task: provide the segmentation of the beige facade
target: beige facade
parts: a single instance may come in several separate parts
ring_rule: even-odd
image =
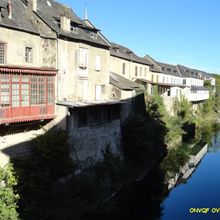
[[[119,74],[128,79],[133,80],[140,78],[142,78],[146,80],[150,80],[151,74],[149,67],[149,65],[143,64],[133,61],[124,59],[120,57],[111,56],[110,59],[110,71]]]
[[[58,39],[58,67],[59,71],[58,76],[58,101],[91,101],[106,100],[108,96],[106,92],[109,81],[109,50],[96,47],[83,43],[78,43],[70,41]]]
[[[5,62],[3,65],[19,66],[28,67],[32,67],[39,68],[44,67],[56,68],[56,60],[57,56],[56,51],[56,42],[54,39],[50,39],[42,38],[38,35],[16,30],[0,27],[0,41],[6,44]]]

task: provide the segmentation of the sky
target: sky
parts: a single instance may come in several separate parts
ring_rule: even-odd
[[[180,64],[199,69],[212,73],[220,73],[220,0],[137,0],[133,1],[129,0],[56,0],[71,7],[80,18],[84,18],[85,8],[87,8],[88,18],[94,24],[110,42],[114,42],[127,47],[140,56],[149,55],[157,61],[173,64]]]

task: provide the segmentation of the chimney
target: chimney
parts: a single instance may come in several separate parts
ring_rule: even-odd
[[[2,8],[0,6],[0,22],[2,19]]]
[[[60,25],[62,30],[66,31],[70,31],[70,19],[65,16],[67,15],[62,14],[61,17]]]
[[[33,1],[32,4],[32,9],[35,13],[37,10],[37,0],[31,0]]]
[[[11,19],[12,19],[12,9],[11,0],[8,0],[8,18]]]

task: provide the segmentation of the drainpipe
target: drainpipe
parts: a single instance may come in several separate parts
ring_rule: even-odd
[[[58,86],[59,82],[58,84],[59,78],[59,46],[58,35],[56,39],[57,45],[57,63],[56,68],[58,72],[57,73],[57,80],[56,85],[57,83],[56,88],[57,91],[56,92],[56,99],[57,101],[55,102],[59,102],[58,90],[59,92]]]

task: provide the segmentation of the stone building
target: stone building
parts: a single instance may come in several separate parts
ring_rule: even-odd
[[[34,24],[31,16],[29,16],[29,9],[32,10],[32,5],[27,6],[20,0],[9,1],[4,0],[0,2],[0,86],[0,125],[29,121],[35,121],[47,119],[53,119],[55,116],[55,77],[57,73],[56,67],[57,59],[56,42],[55,35],[46,27],[39,22],[39,26],[43,26],[42,30],[39,30]]]
[[[0,29],[1,33],[0,38],[0,125],[11,127],[13,123],[29,121],[39,123],[43,120],[50,119],[49,127],[60,127],[68,131],[71,148],[71,156],[84,166],[88,165],[103,158],[103,154],[108,147],[116,155],[119,151],[121,130],[121,118],[128,114],[125,100],[121,103],[122,98],[114,96],[114,92],[118,87],[110,83],[110,43],[88,19],[82,20],[68,7],[55,1],[49,0],[5,0],[0,2]],[[16,144],[11,137],[4,138],[4,146],[9,147]],[[132,98],[133,93],[126,94],[126,100]],[[132,82],[137,88],[140,86]],[[26,135],[28,141],[30,136]]]

